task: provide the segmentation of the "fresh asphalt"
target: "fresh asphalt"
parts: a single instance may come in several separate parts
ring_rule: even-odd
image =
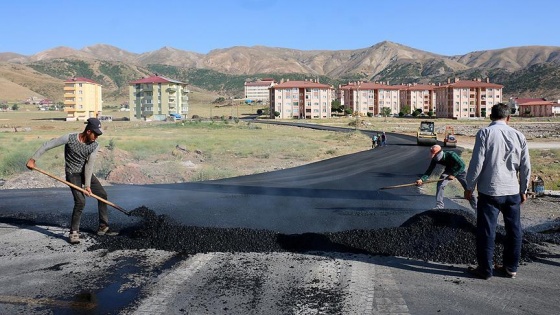
[[[117,185],[105,187],[110,201],[129,211],[144,206],[159,214],[171,217],[181,224],[208,227],[235,227],[270,230],[285,233],[331,232],[355,229],[372,229],[398,226],[415,214],[432,208],[435,204],[434,197],[420,194],[415,186],[397,189],[384,190],[383,187],[414,182],[429,164],[428,147],[416,146],[415,138],[390,133],[387,146],[322,161],[298,167],[254,175],[211,181],[174,184],[142,185]],[[0,212],[3,216],[20,215],[27,209],[33,209],[33,216],[38,223],[66,225],[58,220],[67,214],[73,203],[68,194],[68,188],[50,188],[46,189],[0,190]],[[136,218],[127,216],[110,207],[112,225],[122,228],[137,223]],[[96,212],[96,200],[88,199],[85,212]],[[448,208],[463,208],[448,200]],[[84,222],[82,227],[94,229],[88,222]],[[335,128],[310,125],[315,128]]]

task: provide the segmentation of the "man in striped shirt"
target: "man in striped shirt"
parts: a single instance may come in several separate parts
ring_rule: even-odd
[[[96,156],[99,149],[99,144],[96,140],[102,133],[101,124],[99,120],[95,118],[89,118],[86,127],[82,133],[71,133],[51,140],[43,144],[28,161],[26,165],[29,169],[35,168],[35,163],[38,158],[47,151],[64,144],[65,168],[66,180],[71,183],[79,187],[83,187],[89,194],[93,194],[107,200],[107,194],[97,178],[93,174],[93,168]],[[85,198],[84,193],[76,189],[71,188],[74,200],[74,204],[69,237],[70,244],[76,244],[80,243],[79,231],[82,212],[85,206]],[[115,235],[119,233],[109,230],[107,208],[107,204],[98,200],[99,224],[98,235]]]

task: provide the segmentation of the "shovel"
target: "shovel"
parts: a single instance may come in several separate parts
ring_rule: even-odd
[[[380,190],[391,189],[400,188],[404,187],[413,186],[417,185],[415,181],[414,183],[404,184],[392,186],[385,187],[379,188]],[[438,182],[443,180],[445,179],[439,179],[437,180],[428,180],[423,182],[423,184]]]
[[[113,203],[94,194],[90,193],[86,190],[67,181],[54,175],[50,174],[47,172],[36,167],[34,167],[33,170],[37,171],[52,178],[61,182],[75,189],[80,191],[85,194],[90,196],[120,211],[129,216],[132,214],[121,207]]]

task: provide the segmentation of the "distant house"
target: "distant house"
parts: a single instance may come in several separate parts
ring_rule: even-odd
[[[329,85],[320,83],[313,81],[288,81],[274,85],[270,89],[270,118],[288,119],[292,118],[301,119],[308,119],[331,118],[331,104],[334,94],[334,88]]]
[[[436,114],[438,118],[454,118],[459,119],[463,118],[488,117],[490,113],[492,106],[502,102],[502,93],[503,85],[490,83],[488,77],[484,82],[480,79],[468,80],[459,80],[457,77],[454,81],[448,80],[447,84],[440,84],[435,87],[436,101]]]
[[[64,81],[64,110],[67,114],[66,121],[84,121],[93,117],[98,118],[102,112],[102,85],[90,79],[82,77],[75,77]]]
[[[362,116],[366,116],[369,112],[372,115],[379,115],[383,113],[383,108],[389,108],[392,115],[400,112],[400,95],[399,91],[403,86],[396,86],[383,83],[357,81],[359,82],[349,82],[348,84],[340,86],[340,90],[343,90],[338,94],[343,98],[341,102],[347,108],[351,109],[354,114]]]
[[[545,98],[510,98],[508,104],[514,111],[513,115],[517,115],[527,117],[548,117],[554,115],[554,102],[547,101]]]
[[[420,84],[415,83],[403,85],[400,89],[400,101],[401,107],[406,106],[410,106],[410,111],[413,112],[417,110],[421,110],[421,112],[427,114],[431,111],[435,114],[435,102],[436,104],[435,87],[437,87],[433,84]]]
[[[548,101],[544,98],[515,98],[514,100],[510,99],[510,106],[517,106],[520,117],[549,117],[554,115],[553,108],[554,110],[555,103],[551,101]]]
[[[188,112],[188,95],[189,91],[186,83],[156,74],[155,75],[129,82],[129,96],[130,118],[132,120],[136,119],[155,120],[164,120],[172,115],[175,117],[179,115],[187,116]]]
[[[560,116],[560,100],[556,100],[558,101],[554,102],[552,110],[553,112],[553,116]]]
[[[44,99],[40,101],[39,101],[38,105],[43,106],[50,106],[54,105],[54,101],[53,101],[49,99]]]
[[[244,85],[245,99],[249,102],[256,102],[260,101],[265,103],[269,103],[269,89],[276,84],[275,80],[271,78],[266,78],[251,82],[245,82]]]

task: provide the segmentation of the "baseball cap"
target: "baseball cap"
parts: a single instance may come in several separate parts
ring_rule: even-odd
[[[430,150],[431,156],[433,158],[435,156],[442,150],[440,145],[433,145]]]
[[[103,134],[100,121],[96,118],[89,118],[87,121],[87,125],[85,129],[93,131],[94,133],[98,135],[102,135]]]

